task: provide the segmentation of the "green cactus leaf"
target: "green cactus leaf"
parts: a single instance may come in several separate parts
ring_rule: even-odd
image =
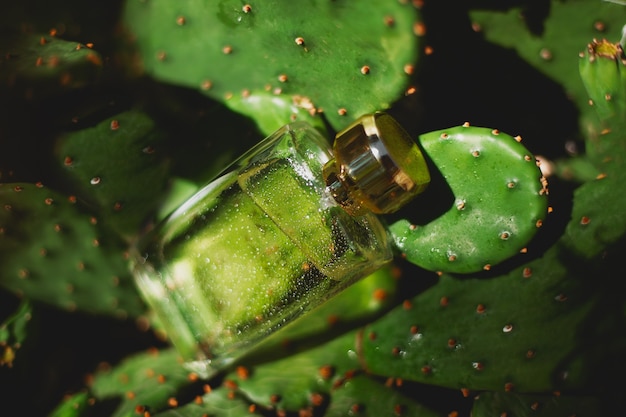
[[[74,417],[89,416],[90,398],[89,394],[86,392],[80,392],[64,400],[48,417]]]
[[[265,90],[306,99],[316,109],[323,110],[335,128],[344,127],[353,117],[389,107],[407,87],[408,76],[404,66],[416,64],[419,38],[412,32],[418,11],[410,5],[395,1],[375,3],[333,2],[295,2],[276,0],[246,5],[238,0],[227,0],[209,3],[196,0],[173,3],[161,0],[147,2],[133,0],[126,3],[124,21],[140,55],[140,65],[146,73],[159,80],[198,89],[228,105],[228,98],[249,92]]]
[[[254,357],[263,359],[266,355],[275,356],[277,352],[285,355],[312,339],[319,343],[319,336],[324,333],[331,335],[339,331],[351,328],[381,314],[392,306],[396,298],[397,279],[394,275],[400,273],[395,267],[385,267],[349,287],[296,322],[287,326],[267,340],[255,350]]]
[[[623,322],[624,301],[615,295],[623,292],[623,281],[611,279],[619,268],[626,223],[618,210],[607,209],[607,203],[614,207],[623,207],[626,203],[624,193],[615,192],[624,182],[624,170],[607,168],[605,176],[586,183],[575,191],[571,218],[561,239],[539,258],[505,275],[489,279],[459,279],[444,274],[438,284],[410,301],[411,309],[399,308],[365,329],[361,353],[370,371],[447,387],[496,390],[515,390],[519,392],[547,392],[563,388],[589,388],[590,381],[595,381],[610,389],[612,376],[622,372],[622,367],[613,365],[624,352],[625,339],[613,332],[613,326]],[[623,130],[613,129],[595,139],[608,141],[615,151],[605,164],[623,161],[624,147]],[[596,371],[613,369],[598,382]],[[589,276],[602,277],[601,281],[589,282]]]
[[[421,145],[447,182],[455,198],[453,205],[448,211],[430,223],[423,225],[414,225],[405,219],[393,223],[390,228],[397,247],[409,261],[429,270],[464,273],[479,271],[509,258],[519,252],[533,237],[547,212],[547,204],[545,182],[537,166],[534,158],[526,148],[511,136],[495,130],[465,125],[444,130],[430,132],[419,137]]]
[[[46,0],[32,0],[27,3],[7,3],[0,18],[0,29],[5,33],[46,33],[65,39],[79,39],[83,42],[92,42],[100,46],[119,17],[119,5],[120,1],[92,4],[86,9],[82,0],[66,0],[61,4],[53,4]]]
[[[626,114],[626,96],[625,92],[626,82],[626,69],[624,52],[620,43],[611,43],[605,40],[599,41],[595,40],[589,43],[585,52],[579,61],[579,72],[594,109],[601,120],[621,118]]]
[[[620,189],[626,179],[626,175],[608,174],[607,176],[585,183],[575,191],[575,202],[572,214],[572,220],[567,226],[565,233],[566,240],[565,244],[577,254],[575,255],[585,259],[593,259],[606,250],[608,246],[622,240],[626,229],[626,218],[619,209],[609,209],[599,202],[610,202],[613,207],[622,207],[626,202],[626,197],[621,193],[615,193],[615,189]]]
[[[271,407],[288,411],[294,411],[306,408],[314,405],[316,397],[328,395],[336,382],[344,378],[345,374],[360,367],[354,351],[355,332],[349,332],[319,347],[275,361],[255,366],[246,366],[244,361],[242,366],[235,372],[226,377],[234,381],[239,391],[243,393],[253,402],[262,406]]]
[[[597,118],[588,120],[587,129],[585,158],[597,168],[600,173],[592,180],[587,182],[575,191],[575,202],[572,212],[572,221],[568,224],[565,234],[567,238],[566,244],[582,258],[591,259],[599,255],[611,245],[621,240],[626,232],[626,220],[619,209],[626,204],[626,195],[614,191],[621,188],[626,178],[624,167],[626,160],[626,137],[623,130],[626,125],[626,96],[624,92],[626,85],[625,57],[621,46],[607,41],[592,41],[579,62],[580,75],[592,102]],[[609,203],[613,209],[608,209],[603,203]]]
[[[192,181],[181,178],[174,178],[170,180],[170,185],[155,217],[155,222],[158,222],[164,219],[191,197],[197,192],[199,188],[197,184]]]
[[[589,96],[591,108],[598,117],[593,119],[588,118],[586,125],[587,136],[585,144],[586,158],[600,170],[599,178],[614,174],[621,175],[626,158],[626,142],[623,138],[623,129],[626,124],[626,68],[626,56],[620,44],[595,40],[588,44],[587,49],[579,61],[580,76]]]
[[[520,392],[545,392],[584,384],[585,376],[581,364],[585,358],[593,361],[593,352],[586,352],[580,337],[589,315],[603,301],[600,293],[586,293],[584,272],[568,271],[561,261],[560,248],[554,248],[543,257],[505,275],[492,279],[459,279],[444,273],[438,284],[364,329],[361,355],[369,372],[453,388],[500,391],[510,389]]]
[[[603,174],[602,173],[596,164],[595,164],[585,156],[577,156],[563,159],[554,164],[554,175],[568,181],[576,181],[582,183],[596,179]]]
[[[542,32],[538,34],[531,31],[530,26],[521,16],[520,9],[512,9],[504,13],[480,10],[470,12],[471,19],[489,41],[510,48],[514,48],[523,59],[560,84],[581,113],[579,120],[581,131],[586,137],[585,149],[588,160],[596,164],[613,151],[611,141],[598,139],[603,129],[594,127],[600,119],[614,113],[623,118],[624,105],[622,84],[625,72],[618,53],[617,59],[612,59],[607,52],[605,39],[616,41],[622,37],[622,28],[626,20],[626,10],[621,6],[607,2],[596,3],[583,0],[566,1],[549,1],[549,15],[542,23]],[[556,161],[558,175],[563,175],[565,179],[586,180],[589,176],[589,164],[572,164],[568,158],[563,161]],[[576,56],[580,57],[579,66],[573,65]],[[589,106],[590,98],[593,104]],[[596,173],[602,175],[604,171]]]
[[[626,12],[622,6],[605,2],[599,2],[584,0],[575,0],[564,2],[556,0],[550,0],[549,5],[549,16],[542,24],[542,32],[538,35],[534,33],[523,17],[524,13],[518,8],[513,8],[505,12],[500,11],[474,10],[470,12],[470,19],[488,41],[508,48],[512,48],[526,61],[563,86],[567,94],[577,105],[580,110],[586,111],[588,98],[579,76],[574,60],[592,38],[620,39],[622,27],[626,20]]]
[[[245,96],[241,95],[234,96],[227,101],[228,107],[255,120],[260,131],[266,135],[270,135],[290,121],[305,121],[318,129],[322,132],[326,131],[322,118],[314,113],[311,115],[312,108],[307,109],[311,104],[302,99],[299,101],[297,97],[274,94],[264,91],[247,92]]]
[[[398,414],[412,416],[433,416],[437,415],[413,400],[405,397],[400,393],[362,374],[359,362],[354,351],[355,333],[349,332],[319,347],[296,354],[277,361],[250,367],[240,366],[237,371],[227,376],[227,380],[231,380],[239,393],[261,407],[285,411],[296,411],[314,413],[318,408],[327,406],[324,416],[345,416],[353,413],[366,416],[376,416]]]
[[[94,84],[98,81],[102,70],[103,60],[97,52],[80,43],[63,40],[46,34],[6,35],[0,38],[0,92],[10,93],[14,97],[24,98],[29,100],[41,98]]]
[[[128,111],[103,121],[94,127],[67,134],[59,141],[56,152],[61,166],[80,190],[80,197],[97,204],[101,212],[102,221],[107,223],[120,234],[127,237],[136,234],[150,213],[155,211],[167,183],[168,165],[165,155],[162,135],[151,118],[141,111]]]
[[[39,184],[0,184],[0,276],[0,285],[20,295],[70,310],[77,310],[120,317],[141,315],[145,308],[135,288],[129,271],[125,253],[125,245],[117,238],[101,228],[96,217],[92,216],[74,197],[68,197],[55,192]]]
[[[364,375],[359,375],[355,377],[347,379],[342,385],[334,390],[332,396],[330,404],[324,415],[326,417],[341,417],[349,415],[354,415],[371,417],[399,415],[399,416],[434,417],[441,415],[418,403],[413,399]]]
[[[108,399],[116,399],[120,401],[110,417],[135,416],[137,411],[145,409],[154,412],[165,409],[170,408],[172,399],[176,398],[182,388],[191,384],[196,378],[183,367],[178,354],[173,349],[165,350],[152,349],[127,358],[120,364],[112,368],[106,367],[100,370],[93,376],[89,387],[91,395],[100,403]]]
[[[512,416],[519,417],[559,417],[611,415],[606,413],[606,406],[600,398],[562,395],[522,395],[514,393],[494,392],[484,392],[479,394],[474,402],[472,417]]]
[[[16,355],[16,351],[21,347],[22,343],[26,340],[27,334],[27,327],[32,317],[32,307],[30,302],[25,300],[21,302],[16,311],[10,316],[0,323],[0,367],[5,365],[11,367]]]
[[[155,417],[193,417],[200,416],[223,417],[260,417],[266,415],[261,411],[267,411],[258,409],[256,405],[252,404],[240,395],[238,395],[231,389],[224,387],[219,387],[202,396],[197,398],[194,402],[189,403],[174,409],[166,410],[156,414]]]

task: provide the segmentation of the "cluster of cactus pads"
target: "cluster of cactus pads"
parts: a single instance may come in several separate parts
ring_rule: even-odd
[[[22,413],[58,416],[469,416],[605,416],[619,408],[624,384],[624,285],[618,258],[625,246],[626,219],[623,215],[626,147],[626,56],[619,42],[626,19],[626,6],[591,0],[520,2],[520,6],[490,10],[478,2],[445,7],[427,0],[348,1],[118,0],[86,10],[81,1],[67,0],[58,8],[38,0],[33,10],[16,3],[0,16],[0,119],[0,356],[1,414],[15,404]],[[428,191],[387,223],[398,254],[396,263],[367,277],[305,317],[280,331],[230,368],[207,381],[186,369],[137,291],[129,268],[128,249],[151,221],[158,221],[251,144],[288,122],[304,119],[329,136],[363,113],[386,109],[406,125],[426,155],[433,179]],[[572,122],[561,117],[557,107],[547,120],[541,104],[499,121],[489,115],[520,109],[517,86],[501,87],[502,71],[507,84],[524,83],[526,78],[544,82],[547,102],[565,103],[576,111]],[[474,70],[482,50],[489,54],[489,69]],[[134,335],[131,343],[119,337],[120,326]],[[551,120],[570,124],[563,127],[536,125]],[[100,332],[99,346],[83,339]],[[471,80],[458,80],[463,64]],[[31,404],[21,404],[35,395],[42,401]]]

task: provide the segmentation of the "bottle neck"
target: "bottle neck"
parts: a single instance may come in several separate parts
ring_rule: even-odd
[[[361,118],[347,128],[337,134],[333,147],[334,157],[324,165],[323,174],[329,192],[340,206],[350,214],[356,216],[371,212],[378,214],[392,213],[398,210],[426,188],[430,180],[428,169],[424,158],[418,146],[392,117],[383,113],[375,113]]]

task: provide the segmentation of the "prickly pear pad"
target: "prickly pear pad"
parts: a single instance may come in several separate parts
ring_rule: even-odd
[[[49,35],[28,34],[22,35],[3,36],[0,40],[0,83],[0,91],[10,93],[30,99],[40,99],[49,95],[61,93],[96,83],[99,79],[103,68],[102,59],[99,53],[79,43],[62,40]]]
[[[364,328],[360,345],[362,359],[369,372],[448,387],[498,391],[513,389],[517,392],[547,392],[581,387],[586,379],[584,364],[595,362],[594,353],[581,348],[579,338],[587,316],[602,299],[595,293],[588,293],[583,284],[585,272],[570,273],[560,262],[562,247],[553,247],[545,256],[494,279],[460,278],[445,273],[441,276],[437,285],[397,307],[387,315]]]
[[[416,64],[418,38],[413,32],[417,11],[412,5],[396,1],[379,2],[317,1],[310,2],[277,0],[268,0],[245,5],[239,0],[208,1],[131,0],[126,3],[124,21],[140,55],[139,64],[146,73],[159,80],[198,89],[215,99],[227,102],[230,97],[266,90],[278,94],[286,94],[307,105],[312,112],[322,109],[336,128],[341,128],[361,114],[388,108],[406,89],[408,81],[406,66]]]
[[[448,183],[454,195],[455,201],[451,208],[440,217],[426,225],[413,225],[407,220],[400,220],[390,226],[397,247],[408,260],[428,270],[463,273],[479,271],[490,267],[514,255],[527,244],[541,224],[546,213],[547,205],[545,182],[537,166],[535,159],[525,147],[514,138],[496,130],[474,127],[466,125],[427,133],[419,138],[422,146]]]
[[[134,236],[148,217],[156,208],[168,181],[169,165],[163,141],[163,135],[152,118],[139,110],[131,110],[102,121],[98,125],[64,135],[57,144],[57,157],[64,173],[76,188],[79,197],[100,207],[102,220],[124,237]]]
[[[78,309],[91,313],[125,317],[136,317],[144,312],[144,308],[130,276],[125,253],[125,245],[116,237],[101,228],[96,217],[91,216],[75,198],[64,196],[38,184],[15,183],[0,185],[0,275],[0,285],[20,295],[72,311]]]

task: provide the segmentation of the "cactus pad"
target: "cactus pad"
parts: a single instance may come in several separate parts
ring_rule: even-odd
[[[601,172],[592,180],[584,184],[575,191],[575,202],[572,212],[572,220],[566,228],[567,245],[576,252],[577,256],[590,259],[604,252],[608,246],[622,240],[626,229],[626,219],[620,210],[626,203],[626,196],[622,193],[614,191],[621,189],[626,178],[624,167],[626,160],[626,137],[623,132],[626,125],[626,97],[623,92],[626,85],[626,60],[621,45],[603,41],[592,41],[579,61],[580,74],[591,101],[591,107],[596,113],[598,117],[587,123],[586,158]],[[607,203],[612,208],[607,210]]]
[[[168,164],[165,155],[162,135],[151,118],[141,111],[128,111],[106,120],[93,127],[68,134],[61,139],[57,146],[57,156],[63,169],[78,186],[80,197],[97,205],[102,212],[102,219],[123,236],[132,236],[138,232],[142,223],[156,207],[166,185],[168,170]]]
[[[584,416],[597,416],[611,414],[607,412],[606,405],[597,398],[591,397],[562,395],[558,393],[551,395],[522,395],[514,393],[490,392],[479,393],[474,403],[472,417],[510,416],[523,417],[561,417]]]
[[[620,39],[622,26],[625,22],[624,7],[604,1],[600,2],[578,0],[563,2],[557,0],[545,1],[551,15],[541,25],[542,30],[539,35],[532,30],[532,23],[522,17],[524,13],[518,8],[512,8],[505,12],[480,9],[473,10],[470,14],[474,27],[478,28],[489,41],[507,48],[512,48],[527,62],[552,79],[557,80],[563,87],[568,97],[574,101],[580,110],[586,111],[588,97],[582,84],[574,60],[592,38]]]
[[[323,333],[332,334],[337,331],[353,328],[358,324],[378,316],[391,307],[396,300],[397,279],[394,275],[398,274],[399,270],[393,267],[385,267],[350,286],[337,295],[295,322],[285,327],[261,345],[255,355],[261,357],[266,354],[275,355],[277,351],[293,349],[298,345],[311,339],[319,344],[319,335]]]
[[[507,134],[491,129],[472,127],[466,124],[459,127],[423,134],[419,139],[424,150],[441,172],[451,189],[455,199],[451,208],[437,219],[425,225],[413,225],[407,220],[401,220],[391,225],[396,245],[408,260],[428,270],[465,273],[486,269],[514,255],[526,245],[541,224],[546,213],[547,205],[545,182],[534,158],[524,146]]]
[[[599,301],[596,296],[586,294],[581,282],[584,274],[573,276],[559,263],[559,249],[549,252],[542,258],[513,271],[509,274],[492,279],[478,279],[456,278],[444,273],[437,285],[394,310],[386,316],[364,328],[361,346],[363,360],[370,372],[454,388],[501,391],[514,389],[519,392],[542,392],[580,385],[585,378],[580,373],[580,350],[579,332],[594,304]],[[519,306],[533,306],[525,309]]]
[[[433,411],[418,403],[412,398],[403,394],[389,385],[383,384],[364,375],[358,375],[346,380],[343,385],[337,387],[333,392],[330,404],[324,416],[329,417],[357,416],[361,415],[370,417],[381,416],[426,417],[435,417],[443,415]],[[448,415],[456,415],[451,413]]]
[[[89,389],[94,398],[98,401],[117,398],[121,400],[114,412],[108,415],[115,417],[135,415],[137,411],[155,411],[171,407],[180,390],[197,380],[196,376],[191,374],[182,367],[177,353],[172,350],[164,350],[150,349],[150,350],[131,356],[115,367],[105,366],[89,378]]]
[[[90,415],[90,398],[88,392],[81,392],[73,395],[68,398],[64,398],[63,402],[57,406],[49,416],[50,417],[78,417]]]
[[[102,69],[102,59],[100,55],[83,44],[62,40],[49,35],[33,35],[3,36],[0,40],[0,92],[7,90],[16,96],[28,99],[39,98],[92,84],[98,80]]]
[[[207,388],[207,393],[201,396],[197,396],[193,402],[188,403],[176,408],[166,410],[158,413],[155,417],[191,417],[200,416],[223,417],[261,417],[266,416],[268,411],[259,407],[237,393],[232,387],[225,386],[221,386],[214,389]]]
[[[17,310],[9,317],[0,324],[0,367],[5,365],[11,367],[16,355],[16,351],[19,349],[26,338],[27,326],[31,319],[32,315],[32,308],[30,302],[23,300]]]
[[[245,96],[241,95],[234,96],[228,100],[228,104],[229,108],[242,114],[248,115],[255,120],[260,131],[266,135],[269,135],[276,131],[289,121],[304,120],[321,131],[325,131],[325,127],[321,118],[311,114],[306,108],[309,104],[304,102],[303,97],[300,101],[296,98],[285,95],[277,95],[263,90],[263,91],[248,92]]]
[[[142,313],[144,308],[129,273],[124,246],[119,240],[101,229],[96,218],[89,214],[73,196],[69,198],[46,188],[40,184],[0,184],[0,284],[18,294],[70,310],[79,309],[87,312],[119,316],[136,316]]]
[[[124,20],[141,56],[141,65],[148,74],[159,80],[199,89],[215,99],[227,102],[230,97],[255,91],[265,91],[302,97],[315,109],[323,110],[336,128],[342,127],[355,117],[386,108],[402,94],[408,83],[407,66],[415,63],[418,50],[417,37],[413,32],[417,11],[411,5],[396,1],[368,3],[339,1],[295,2],[276,0],[245,4],[238,0],[211,2],[192,0],[173,3],[166,0],[139,1],[127,1]]]
[[[327,343],[315,348],[277,361],[248,368],[240,367],[234,372],[227,376],[227,380],[232,380],[240,393],[259,406],[276,409],[280,412],[295,412],[315,414],[316,410],[327,408],[324,416],[342,416],[354,414],[373,416],[393,415],[400,412],[404,416],[432,416],[436,415],[415,401],[363,373],[354,351],[355,332],[349,332]]]

